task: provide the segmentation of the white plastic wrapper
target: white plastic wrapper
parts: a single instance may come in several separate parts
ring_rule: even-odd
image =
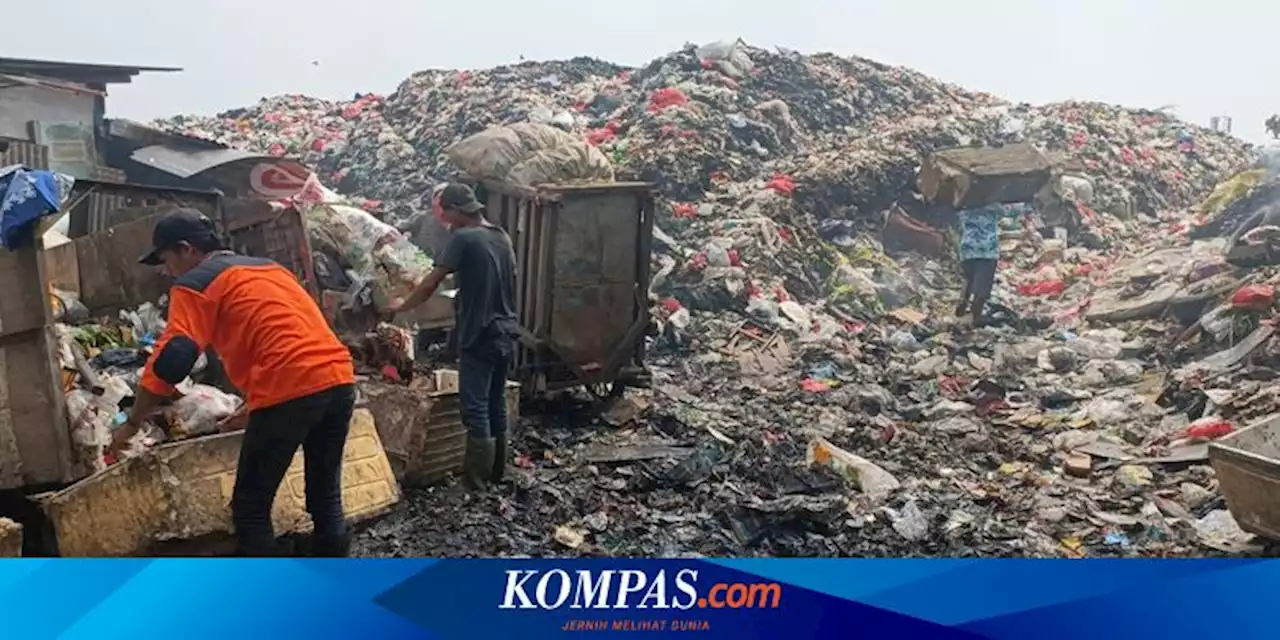
[[[397,229],[380,221],[369,213],[354,207],[337,204],[322,203],[305,207],[313,246],[337,252],[345,263],[350,265],[361,281],[373,281],[374,303],[381,307],[394,297],[406,297],[431,269],[432,265],[430,258]]]
[[[199,384],[192,384],[182,389],[184,395],[170,406],[168,414],[174,434],[183,437],[192,437],[216,433],[220,421],[232,415],[240,407],[241,399],[211,386]]]

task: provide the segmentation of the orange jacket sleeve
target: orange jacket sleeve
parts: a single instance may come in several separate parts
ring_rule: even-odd
[[[216,319],[216,303],[196,291],[182,286],[173,286],[170,292],[169,315],[166,329],[156,343],[154,351],[145,366],[139,385],[156,395],[167,396],[173,393],[175,385],[187,377],[202,352],[209,346]]]

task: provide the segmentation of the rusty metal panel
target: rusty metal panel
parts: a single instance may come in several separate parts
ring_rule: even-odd
[[[483,180],[477,183],[477,194],[486,202],[489,219],[509,231],[517,258],[516,302],[518,318],[527,335],[513,361],[512,373],[531,394],[579,385],[615,382],[623,367],[644,360],[643,330],[648,321],[647,297],[650,274],[654,185],[647,183],[621,183],[527,187]]]
[[[271,211],[264,215],[258,213],[256,218],[231,215],[227,222],[232,249],[241,254],[273,260],[295,273],[308,292],[318,301],[321,293],[321,288],[315,276],[313,258],[307,230],[301,212],[294,208],[280,211]]]
[[[222,195],[216,191],[187,189],[113,182],[100,180],[77,180],[73,186],[68,208],[71,212],[68,236],[73,239],[173,208],[183,207],[196,209],[216,220],[221,220]],[[96,195],[100,197],[96,206],[93,199]]]
[[[155,268],[139,265],[138,258],[150,250],[152,230],[159,213],[125,223],[74,240],[80,272],[81,302],[94,314],[114,312],[124,308],[134,307],[145,302],[155,302],[168,291],[172,281]]]
[[[7,142],[8,146],[6,151],[0,153],[0,166],[8,166],[18,164],[37,170],[47,170],[49,166],[49,155],[47,147],[31,142],[19,140],[5,139],[0,140],[0,146]]]
[[[90,193],[87,204],[89,215],[92,220],[106,221],[110,219],[111,211],[128,207],[129,198],[125,195],[105,192]],[[124,171],[112,167],[96,166],[92,179],[107,182],[122,183],[126,182],[126,175]]]

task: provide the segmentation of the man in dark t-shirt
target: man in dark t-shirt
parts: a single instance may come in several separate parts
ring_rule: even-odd
[[[483,215],[484,205],[478,201],[471,188],[462,184],[449,184],[437,195],[444,221],[453,231],[434,268],[406,299],[393,301],[388,310],[394,313],[414,308],[431,297],[448,274],[453,273],[457,284],[455,332],[459,354],[459,391],[464,423],[468,431],[464,478],[471,489],[480,489],[489,481],[502,482],[508,453],[507,416],[505,397],[506,374],[518,330],[514,304],[515,258],[510,238],[503,229],[490,223]]]

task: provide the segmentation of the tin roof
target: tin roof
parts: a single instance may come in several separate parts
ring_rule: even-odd
[[[174,67],[156,67],[95,64],[0,57],[0,73],[27,76],[37,76],[87,84],[114,84],[129,83],[133,77],[144,72],[176,72],[182,69]]]

